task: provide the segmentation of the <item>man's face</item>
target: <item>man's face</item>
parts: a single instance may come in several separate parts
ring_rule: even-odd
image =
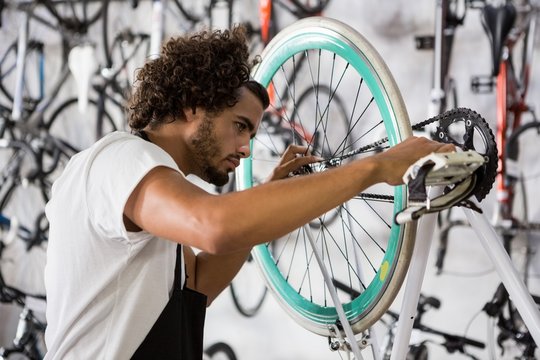
[[[215,133],[213,121],[217,119],[208,117],[210,116],[205,116],[192,140],[193,147],[195,156],[202,172],[202,178],[207,181],[217,186],[224,186],[229,180],[228,172],[220,168],[216,163],[216,159],[219,159],[221,154],[221,146],[220,141]]]
[[[229,180],[229,173],[233,172],[239,164],[241,159],[250,156],[249,144],[259,125],[263,112],[262,106],[259,99],[246,89],[242,88],[239,101],[236,105],[214,116],[204,115],[196,131],[191,140],[193,155],[199,169],[199,175],[206,181],[218,186],[224,186]]]

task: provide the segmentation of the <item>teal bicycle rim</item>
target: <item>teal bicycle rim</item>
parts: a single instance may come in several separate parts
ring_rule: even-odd
[[[349,39],[326,27],[306,26],[284,38],[266,53],[253,75],[254,79],[265,86],[270,84],[274,76],[283,64],[295,54],[299,54],[311,49],[319,49],[335,54],[350,64],[363,80],[369,89],[383,121],[390,146],[395,145],[409,135],[408,129],[403,126],[398,107],[404,105],[400,102],[396,105],[388,94],[396,89],[385,89],[387,81],[381,79],[375,69],[380,69],[380,64],[375,64]],[[335,307],[315,303],[300,294],[298,290],[292,287],[276,265],[270,248],[264,244],[254,248],[254,255],[262,267],[269,285],[294,314],[323,329],[314,331],[323,334],[328,325],[336,323],[337,317]],[[377,271],[366,288],[356,298],[343,304],[346,315],[352,324],[361,320],[377,304],[392,278],[400,257],[404,228],[390,220],[391,226],[385,254],[378,266]],[[238,177],[241,190],[254,186],[252,159],[248,158],[242,162]],[[394,187],[393,196],[394,200],[393,209],[394,215],[406,205],[406,187]],[[326,19],[331,24],[335,23]]]

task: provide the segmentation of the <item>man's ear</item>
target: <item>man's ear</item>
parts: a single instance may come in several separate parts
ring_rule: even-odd
[[[186,122],[190,122],[199,120],[202,116],[204,116],[203,112],[204,112],[202,109],[198,108],[186,108],[184,109],[183,110],[184,117],[186,121]]]

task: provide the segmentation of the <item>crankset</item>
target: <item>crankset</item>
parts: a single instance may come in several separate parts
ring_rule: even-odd
[[[408,207],[397,214],[395,220],[399,224],[418,219],[422,215],[427,213],[438,212],[453,206],[464,206],[482,212],[473,202],[466,200],[473,196],[480,202],[487,194],[492,187],[495,180],[497,167],[497,149],[493,134],[486,121],[477,113],[469,109],[457,108],[446,112],[422,123],[426,125],[437,121],[436,141],[453,144],[461,151],[450,153],[433,153],[419,160],[409,168],[403,178],[408,187],[409,199]],[[445,187],[437,196],[431,198],[429,190],[435,187]]]

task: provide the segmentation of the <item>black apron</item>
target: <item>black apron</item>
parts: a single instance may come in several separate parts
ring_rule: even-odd
[[[181,286],[181,272],[183,268],[182,264],[181,245],[177,245],[177,250],[173,291],[171,298],[146,337],[131,359],[190,360],[201,360],[203,355],[203,334],[207,297],[203,294]]]

